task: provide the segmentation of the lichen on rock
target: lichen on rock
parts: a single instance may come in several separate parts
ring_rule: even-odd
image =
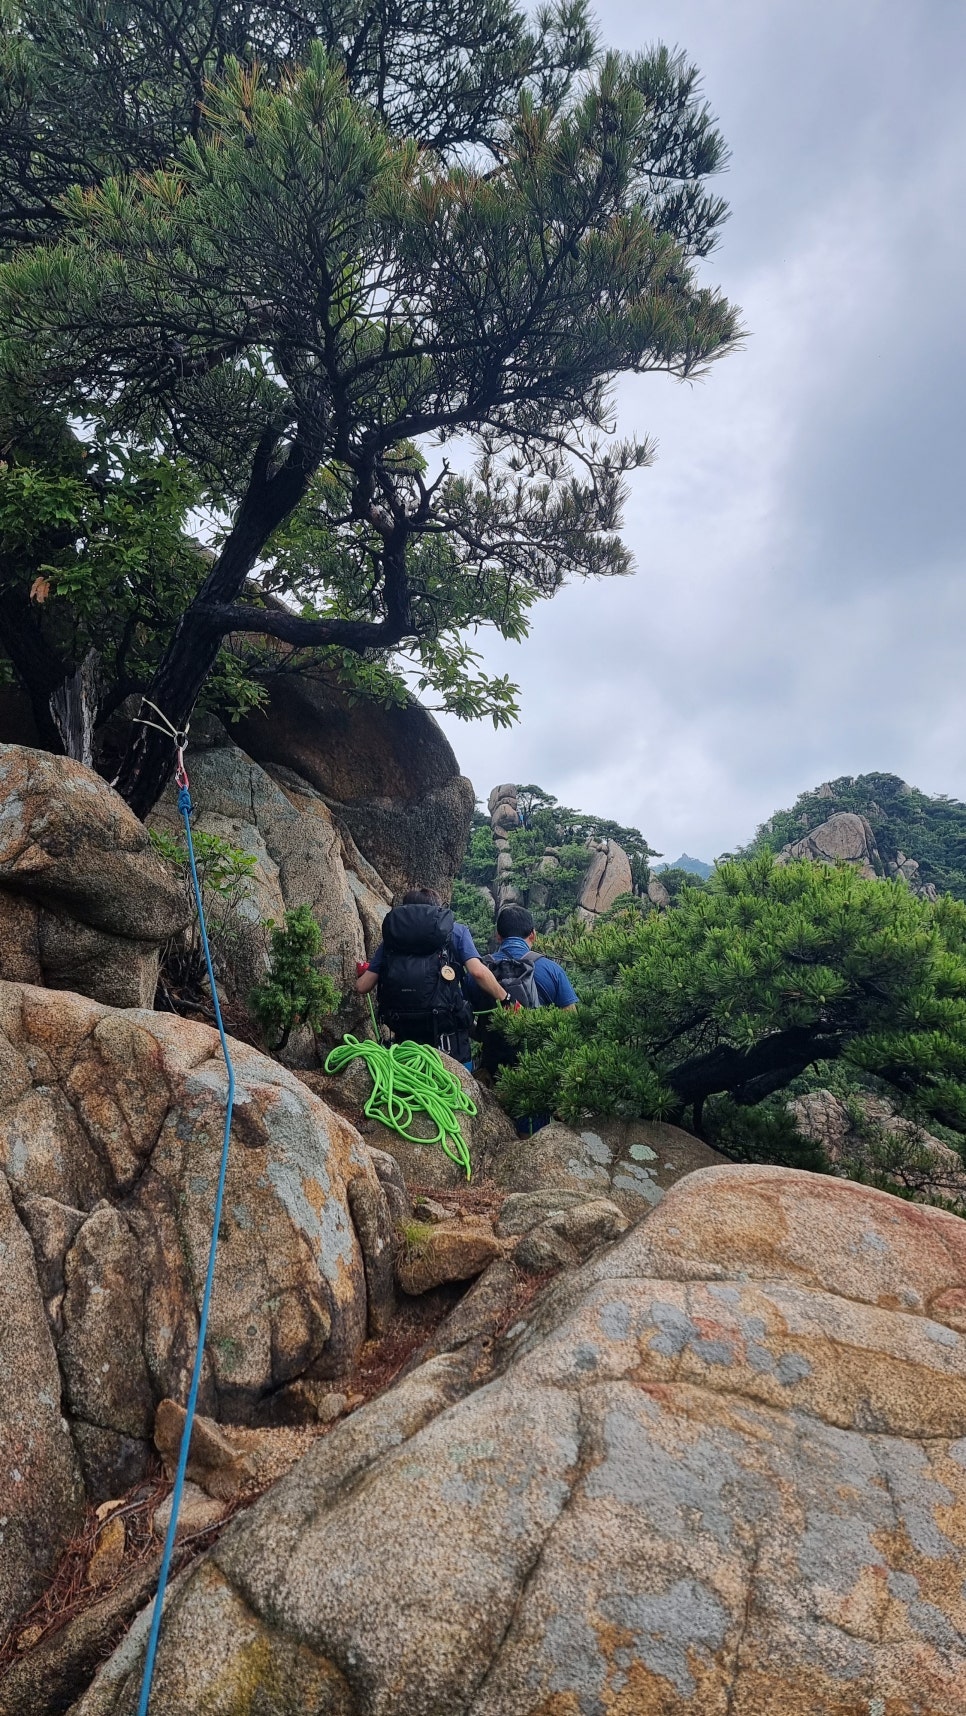
[[[621,1241],[556,1281],[501,1341],[490,1379],[478,1384],[453,1353],[434,1358],[332,1432],[243,1517],[181,1586],[162,1631],[156,1688],[184,1716],[250,1708],[213,1690],[212,1665],[269,1716],[290,1711],[276,1665],[303,1650],[315,1676],[312,1709],[354,1716],[590,1716],[682,1716],[713,1711],[732,1716],[849,1716],[881,1707],[892,1716],[957,1716],[966,1702],[966,1338],[943,1317],[944,1303],[966,1276],[966,1229],[957,1218],[842,1181],[775,1168],[726,1166],[687,1175]],[[74,1716],[129,1716],[136,1691],[139,1653],[132,1638],[75,1708]]]

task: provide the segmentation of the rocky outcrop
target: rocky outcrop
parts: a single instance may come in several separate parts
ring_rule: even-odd
[[[514,1261],[525,1269],[538,1271],[571,1266],[585,1259],[602,1246],[620,1237],[631,1223],[616,1205],[604,1198],[587,1198],[582,1194],[555,1189],[547,1192],[513,1194],[504,1201],[497,1225],[499,1237],[522,1235],[513,1248]]]
[[[670,894],[664,885],[657,876],[651,875],[647,885],[647,896],[651,903],[660,911],[665,911],[669,909],[671,902]]]
[[[659,1121],[626,1121],[593,1119],[579,1133],[556,1121],[529,1137],[505,1142],[494,1154],[489,1170],[499,1187],[511,1192],[566,1191],[587,1198],[610,1199],[635,1220],[660,1201],[666,1190],[684,1175],[724,1161],[720,1154],[681,1128]]]
[[[325,967],[341,986],[355,979],[357,961],[363,961],[380,940],[382,919],[393,903],[390,889],[362,855],[318,792],[290,770],[276,767],[274,777],[234,744],[218,721],[204,716],[193,724],[190,763],[196,829],[218,836],[257,859],[231,927],[231,950],[234,982],[242,995],[264,974],[267,952],[266,921],[282,922],[286,910],[308,905],[322,928]],[[150,816],[150,824],[178,836],[182,826],[173,787]]]
[[[115,1495],[144,1473],[158,1400],[184,1398],[194,1354],[224,1116],[225,1070],[215,1031],[151,1011],[115,1011],[78,996],[0,983],[0,1184],[13,1198],[11,1251],[3,1285],[16,1293],[18,1314],[0,1322],[0,1365],[13,1382],[0,1398],[0,1416],[16,1443],[25,1499],[42,1479],[51,1496],[74,1495],[80,1467],[89,1497]],[[264,1399],[301,1376],[338,1377],[351,1365],[367,1333],[367,1278],[381,1279],[389,1213],[375,1171],[356,1132],[283,1067],[236,1042],[236,1109],[200,1409],[223,1420],[246,1424]],[[355,1185],[369,1192],[364,1236],[351,1213]],[[376,1202],[384,1209],[381,1244],[373,1211]],[[65,1500],[54,1529],[70,1514]],[[33,1440],[15,1427],[31,1422]]]
[[[614,839],[588,840],[588,867],[576,909],[577,918],[591,925],[612,907],[618,897],[632,891],[633,883],[630,861],[623,849]],[[488,805],[496,854],[496,872],[492,890],[497,915],[504,905],[519,903],[521,895],[513,880],[513,863],[509,834],[521,821],[518,802],[518,788],[512,783],[502,783],[489,794]],[[552,877],[560,862],[557,850],[550,845],[544,853],[529,891],[530,904],[535,908],[545,907]]]
[[[577,915],[583,921],[591,925],[611,908],[619,897],[632,891],[632,876],[630,862],[622,847],[614,840],[609,838],[593,843],[593,854],[577,908]]]
[[[829,864],[844,863],[851,865],[865,878],[886,877],[901,879],[917,896],[932,900],[939,898],[936,886],[922,878],[919,862],[899,850],[894,859],[884,859],[878,849],[871,825],[865,817],[851,812],[837,812],[798,841],[785,845],[775,862],[785,863],[802,858]],[[833,796],[831,789],[819,788],[813,796]]]
[[[190,908],[182,885],[154,852],[147,831],[122,800],[95,772],[68,759],[20,746],[0,745],[0,978],[84,993],[113,1006],[151,1006],[157,982],[159,947],[186,923]]]
[[[792,1099],[787,1105],[801,1134],[819,1145],[833,1165],[848,1176],[867,1180],[879,1176],[906,1187],[912,1195],[928,1201],[932,1196],[953,1201],[966,1208],[966,1165],[958,1152],[914,1122],[896,1114],[887,1101],[864,1092],[847,1101],[822,1088]]]
[[[519,903],[521,896],[511,879],[513,864],[508,832],[521,824],[517,800],[517,787],[512,783],[504,783],[492,789],[487,800],[496,855],[496,871],[492,887],[496,917],[504,906]],[[547,853],[544,862],[552,866],[556,861],[552,853]]]
[[[307,1709],[337,1716],[521,1716],[709,1712],[746,1716],[865,1712],[957,1716],[966,1702],[966,1620],[962,1584],[966,1537],[966,1228],[957,1218],[842,1181],[775,1168],[726,1166],[687,1177],[621,1241],[554,1285],[507,1333],[483,1387],[456,1352],[434,1358],[316,1444],[288,1475],[234,1524],[169,1597],[154,1683],[156,1707],[189,1716],[256,1708],[266,1716]],[[135,1705],[145,1625],[143,1620],[107,1664],[72,1716],[129,1716]]]
[[[908,857],[899,849],[895,859],[887,862],[886,867],[887,874],[901,878],[907,884],[911,891],[920,897],[932,900],[938,899],[939,895],[936,885],[923,879],[918,861]]]
[[[883,874],[883,865],[877,849],[872,829],[865,817],[849,812],[838,812],[799,840],[784,847],[776,860],[780,864],[804,858],[827,864],[844,863],[854,867],[859,875],[871,879]]]
[[[334,680],[282,673],[270,688],[267,708],[247,714],[231,731],[244,752],[271,772],[280,767],[292,771],[328,805],[337,820],[393,893],[418,884],[436,887],[447,896],[464,855],[475,801],[472,784],[461,775],[451,746],[429,712],[413,699],[388,708],[369,700],[351,702]]]

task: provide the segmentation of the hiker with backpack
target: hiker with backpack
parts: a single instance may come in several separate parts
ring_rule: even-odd
[[[499,945],[494,953],[484,957],[483,964],[498,976],[512,999],[525,1007],[551,1006],[570,1011],[578,1005],[578,998],[564,969],[555,961],[534,951],[535,933],[534,920],[528,909],[518,905],[506,905],[496,919],[496,931]]]
[[[427,887],[409,890],[383,921],[383,939],[356,981],[356,991],[362,995],[376,989],[379,1017],[397,1040],[429,1044],[472,1070],[471,1049],[473,1009],[464,991],[464,976],[473,980],[487,998],[483,1005],[512,1005],[510,996],[496,973],[481,960],[467,926],[457,922],[436,891]]]
[[[499,947],[482,961],[504,986],[514,1007],[528,1008],[550,1006],[572,1011],[578,1006],[578,998],[567,974],[557,962],[534,951],[535,929],[532,913],[520,905],[507,905],[498,914],[496,925]],[[515,1064],[519,1057],[519,1049],[510,1043],[499,1029],[490,1029],[485,1009],[479,1019],[482,1043],[481,1066],[493,1076],[503,1067]],[[519,1116],[515,1122],[520,1136],[531,1136],[549,1123],[552,1117],[548,1112]]]
[[[555,961],[534,951],[535,931],[533,917],[527,909],[518,905],[507,905],[500,911],[496,923],[498,946],[494,953],[485,956],[483,964],[498,977],[514,1005],[525,1008],[552,1006],[571,1011],[578,1005],[578,998],[564,969]],[[493,1074],[501,1067],[515,1062],[517,1054],[501,1032],[487,1030],[485,1011],[481,1013],[483,1050],[482,1065]]]

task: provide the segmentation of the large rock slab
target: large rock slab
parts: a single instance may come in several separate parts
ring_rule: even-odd
[[[430,885],[447,894],[463,859],[475,801],[472,784],[461,774],[451,746],[435,720],[415,699],[388,708],[376,702],[351,700],[333,679],[282,674],[270,687],[268,707],[245,715],[233,730],[247,753],[267,768],[289,768],[324,798],[366,858],[395,893],[413,885]]]
[[[871,880],[883,873],[884,867],[878,852],[872,827],[864,816],[850,812],[837,812],[799,840],[784,847],[775,861],[781,864],[805,858],[813,861],[831,865],[844,863],[854,867],[860,876]]]
[[[282,923],[286,910],[308,905],[322,928],[323,965],[339,985],[347,986],[355,980],[357,962],[363,961],[380,940],[382,920],[392,903],[390,891],[340,827],[319,794],[287,769],[276,769],[276,779],[230,740],[220,723],[206,715],[195,723],[189,760],[196,829],[219,837],[257,860],[230,925],[230,953],[234,986],[242,996],[265,973],[268,949],[267,921]],[[169,788],[151,816],[151,824],[177,837],[183,832],[175,788]]]
[[[724,1157],[697,1138],[673,1125],[658,1121],[593,1120],[579,1132],[555,1121],[531,1136],[501,1143],[491,1156],[491,1171],[498,1185],[513,1193],[560,1189],[579,1193],[585,1198],[609,1198],[634,1219],[659,1202],[665,1191],[679,1179],[697,1169],[722,1164]]]
[[[19,1220],[5,1179],[0,1174],[0,1639],[38,1594],[64,1543],[78,1528],[83,1517],[84,1495],[77,1455],[61,1411],[61,1384],[54,1347],[45,1314],[29,1235]]]
[[[183,885],[154,852],[147,830],[124,802],[97,774],[72,760],[25,747],[0,745],[0,978],[74,990],[117,1006],[151,1006],[156,988],[159,947],[188,921],[189,907]]]
[[[442,1405],[456,1355],[435,1359],[331,1433],[225,1534],[169,1600],[154,1685],[158,1708],[194,1716],[251,1709],[272,1716],[309,1708],[319,1716],[848,1716],[959,1716],[966,1703],[966,1340],[950,1312],[966,1281],[966,1227],[958,1218],[843,1181],[780,1169],[730,1166],[691,1174],[614,1247],[555,1284],[509,1332],[492,1380]],[[130,1716],[136,1700],[143,1625],[107,1665],[73,1716]]]
[[[113,1010],[77,996],[0,983],[0,1168],[34,1248],[33,1292],[45,1315],[60,1371],[54,1394],[58,1422],[63,1405],[92,1497],[115,1493],[144,1471],[157,1401],[184,1398],[194,1354],[223,1128],[227,1078],[216,1032],[165,1014]],[[367,1333],[367,1260],[373,1282],[384,1273],[389,1214],[378,1179],[358,1134],[285,1069],[245,1045],[235,1042],[236,1108],[200,1404],[202,1411],[231,1422],[247,1423],[261,1400],[302,1375],[340,1375],[351,1365]],[[365,1237],[352,1221],[351,1190],[357,1180],[367,1187]],[[0,1350],[15,1334],[0,1324]]]
[[[583,885],[577,910],[577,917],[591,924],[611,908],[619,897],[631,892],[633,883],[629,858],[619,843],[612,839],[605,839],[594,844],[590,865]]]

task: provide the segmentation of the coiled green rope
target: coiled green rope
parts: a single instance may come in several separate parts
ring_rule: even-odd
[[[396,1132],[407,1141],[432,1147],[438,1144],[446,1155],[463,1169],[468,1181],[471,1177],[471,1162],[468,1148],[460,1129],[458,1114],[476,1115],[476,1105],[466,1094],[457,1078],[445,1067],[438,1052],[430,1046],[406,1041],[389,1045],[369,1040],[360,1041],[347,1033],[342,1044],[331,1050],[323,1066],[327,1074],[339,1073],[356,1057],[364,1060],[372,1078],[374,1088],[364,1107],[365,1114]],[[416,1110],[426,1113],[437,1128],[435,1137],[415,1136],[411,1130]]]

